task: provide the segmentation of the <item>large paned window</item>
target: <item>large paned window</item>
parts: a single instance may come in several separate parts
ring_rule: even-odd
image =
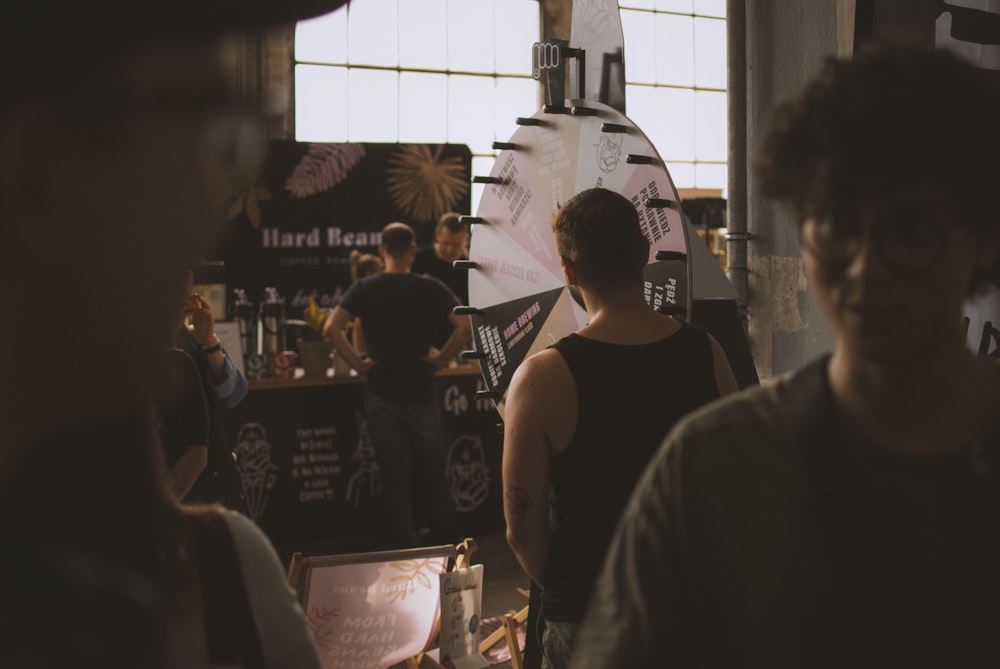
[[[473,175],[488,175],[497,152],[491,149],[493,141],[506,141],[516,129],[515,119],[538,110],[540,87],[530,76],[531,44],[541,39],[539,0],[362,0],[327,15],[297,24],[295,40],[295,139],[313,142],[415,142],[468,144],[473,154]],[[726,179],[726,101],[725,0],[620,0],[625,40],[628,116],[640,125],[660,152],[678,188],[725,188]],[[483,185],[472,185],[472,211],[476,209]]]
[[[642,128],[664,160],[677,188],[725,189],[727,182],[727,56],[726,51],[725,0],[619,0],[625,41],[626,114]]]
[[[473,154],[472,175],[488,175],[494,161],[493,141],[506,141],[516,129],[515,118],[532,114],[539,106],[539,85],[530,76],[531,44],[540,40],[540,12],[538,0],[363,0],[325,16],[297,24],[295,43],[295,124],[297,141],[457,143],[468,145]],[[483,187],[475,183],[472,194],[474,212]]]

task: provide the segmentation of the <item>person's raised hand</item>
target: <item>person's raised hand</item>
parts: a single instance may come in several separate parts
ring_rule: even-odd
[[[202,298],[198,293],[192,293],[192,299],[194,308],[191,313],[190,318],[193,328],[193,335],[198,345],[204,347],[210,347],[216,343],[214,328],[214,316],[211,310],[209,303]]]

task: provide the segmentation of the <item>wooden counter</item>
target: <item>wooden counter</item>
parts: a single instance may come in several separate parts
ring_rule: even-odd
[[[295,378],[277,377],[272,377],[260,379],[252,379],[248,381],[250,390],[258,390],[282,388],[296,388],[345,384],[359,384],[364,380],[354,372],[347,376],[339,375],[334,375],[332,368],[328,370],[326,377],[314,377],[304,376],[302,368],[297,368]],[[480,376],[480,369],[477,363],[440,369],[435,373],[435,377],[465,376],[469,375]]]

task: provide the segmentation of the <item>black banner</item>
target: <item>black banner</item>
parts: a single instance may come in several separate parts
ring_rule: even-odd
[[[251,301],[258,302],[266,286],[276,286],[288,305],[290,318],[297,318],[312,296],[322,308],[335,306],[350,283],[349,257],[352,250],[376,254],[383,226],[398,220],[414,227],[418,245],[430,244],[438,218],[447,211],[469,213],[471,153],[466,145],[388,144],[355,143],[331,144],[272,141],[267,159],[256,179],[245,183],[229,202],[230,227],[223,248],[217,253],[225,263],[229,291],[243,287]]]

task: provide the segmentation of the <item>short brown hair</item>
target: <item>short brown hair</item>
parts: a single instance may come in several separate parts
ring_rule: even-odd
[[[591,288],[599,291],[619,288],[630,284],[641,283],[643,269],[648,262],[649,242],[642,232],[638,213],[634,205],[621,194],[602,188],[592,188],[576,194],[559,209],[552,223],[559,255],[570,261],[580,279]]]
[[[444,229],[448,230],[452,234],[469,232],[469,225],[461,221],[461,214],[454,212],[447,212],[440,217],[435,229],[437,231]]]
[[[399,222],[394,222],[387,225],[383,228],[381,240],[381,246],[389,256],[395,257],[406,253],[415,243],[415,234],[413,230],[409,225]]]
[[[350,256],[350,269],[352,282],[370,275],[380,272],[384,270],[384,264],[381,258],[375,254],[367,253],[363,253],[356,249],[351,251]]]

